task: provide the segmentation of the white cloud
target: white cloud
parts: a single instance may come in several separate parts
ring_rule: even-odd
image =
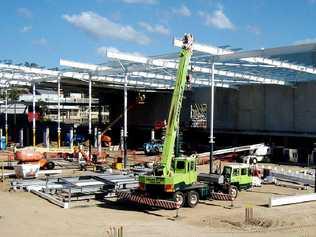
[[[105,17],[103,17],[93,12],[89,11],[87,12],[82,12],[76,16],[76,14],[70,15],[63,15],[63,18],[74,26],[91,35],[95,37],[101,38],[110,37],[115,39],[119,39],[137,43],[142,45],[150,43],[150,38],[144,34],[135,30],[134,28],[128,25],[122,25],[111,21]]]
[[[209,14],[202,11],[199,12],[199,15],[205,20],[205,24],[211,27],[214,27],[219,29],[223,29],[234,30],[235,28],[234,24],[230,21],[230,20],[224,13],[223,9],[220,9],[213,11],[212,14]]]
[[[48,42],[48,41],[45,37],[41,37],[41,38],[35,40],[34,39],[32,43],[35,45],[42,46],[46,46]]]
[[[295,45],[304,44],[312,43],[316,43],[316,38],[307,38],[305,39],[299,40],[294,42],[293,44]]]
[[[97,48],[97,53],[104,57],[106,57],[106,52],[108,51],[116,53],[123,53],[123,52],[114,47],[106,47],[102,46],[102,47]],[[138,52],[134,52],[132,53],[127,53],[134,56],[144,57],[144,55]]]
[[[261,34],[261,30],[258,26],[252,25],[248,25],[247,28],[248,31],[256,35],[260,35]]]
[[[150,25],[149,23],[143,22],[139,22],[139,25],[142,27],[146,30],[150,32],[152,32],[164,35],[169,35],[170,32],[168,28],[162,25]]]
[[[18,8],[17,10],[17,14],[22,17],[27,18],[32,18],[32,13],[29,9],[25,8]]]
[[[173,13],[181,16],[191,16],[191,12],[189,8],[187,6],[183,5],[178,9],[175,9],[175,7],[172,11]]]
[[[32,26],[25,26],[19,31],[22,33],[26,33],[31,31],[32,30]]]
[[[121,0],[125,3],[132,4],[148,4],[150,5],[158,3],[158,0]]]

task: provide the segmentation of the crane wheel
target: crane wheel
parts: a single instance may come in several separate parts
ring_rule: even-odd
[[[198,204],[199,200],[199,194],[195,191],[189,191],[187,197],[187,205],[192,208],[193,208]]]
[[[230,192],[230,195],[234,198],[232,199],[236,199],[238,195],[238,188],[235,186],[231,186],[230,189],[229,194]]]
[[[49,161],[46,166],[46,169],[49,170],[53,170],[55,168],[55,164],[51,161]]]
[[[176,192],[175,192],[173,196],[173,200],[181,207],[183,207],[183,206],[185,202],[185,197],[183,193],[179,191],[178,191]]]

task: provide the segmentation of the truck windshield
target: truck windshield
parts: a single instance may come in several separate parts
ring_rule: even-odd
[[[230,177],[231,173],[231,169],[232,171],[231,167],[227,167],[225,166],[223,170],[223,171],[222,175],[226,177]]]

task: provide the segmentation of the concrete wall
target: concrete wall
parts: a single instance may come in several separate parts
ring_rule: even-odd
[[[215,113],[214,128],[219,129],[250,131],[283,132],[316,133],[316,82],[310,82],[308,83],[299,83],[294,87],[271,85],[252,85],[242,86],[237,89],[232,89],[216,88],[215,95]],[[210,88],[198,88],[193,90],[192,103],[207,103],[210,109]]]
[[[316,133],[316,82],[310,82],[308,83],[298,83],[295,87],[271,85],[253,85],[241,86],[237,89],[215,88],[215,118],[214,123],[215,129],[226,130],[261,132],[271,132],[310,133]],[[171,98],[171,93],[165,92],[163,93],[148,93],[146,99],[146,104],[138,106],[129,112],[129,126],[136,126],[153,127],[156,121],[167,119]],[[197,103],[206,103],[210,110],[210,88],[195,88],[190,92],[186,92],[181,116],[182,126],[188,126],[190,118],[190,104]]]

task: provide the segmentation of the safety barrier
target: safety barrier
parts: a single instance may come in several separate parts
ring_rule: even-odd
[[[221,193],[217,193],[213,192],[215,193],[211,193],[211,198],[214,200],[230,201],[233,201],[234,199],[232,195],[228,194]]]
[[[128,192],[124,192],[120,191],[115,193],[120,200],[125,200],[133,202],[150,206],[159,207],[166,209],[176,209],[180,208],[179,204],[176,202],[167,200],[155,199],[147,197],[137,194],[132,194]]]

